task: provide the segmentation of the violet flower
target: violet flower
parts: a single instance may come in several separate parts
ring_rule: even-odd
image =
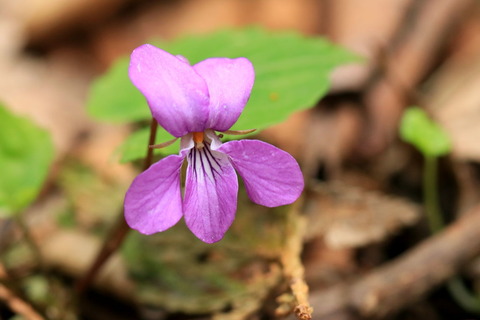
[[[237,204],[238,181],[235,169],[243,179],[247,193],[252,201],[263,206],[272,207],[290,204],[298,198],[304,187],[303,176],[297,163],[291,155],[267,143],[256,140],[239,140],[222,143],[216,133],[226,131],[236,122],[249,98],[255,76],[252,64],[247,58],[210,58],[191,66],[184,57],[172,55],[147,43],[135,49],[131,56],[129,75],[132,82],[145,96],[154,117],[163,128],[175,137],[181,138],[181,149],[179,154],[165,157],[135,178],[126,194],[124,206],[126,220],[129,226],[146,235],[163,231],[173,226],[184,216],[186,225],[202,241],[212,243],[221,240],[234,220]],[[181,170],[185,157],[188,163],[183,201],[181,187]]]

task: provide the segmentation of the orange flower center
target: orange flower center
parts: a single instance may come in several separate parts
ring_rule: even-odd
[[[203,144],[204,138],[204,132],[193,132],[193,140],[195,144],[196,148],[201,148],[205,145]]]
[[[195,143],[199,143],[203,142],[204,138],[204,132],[193,132],[193,139]]]

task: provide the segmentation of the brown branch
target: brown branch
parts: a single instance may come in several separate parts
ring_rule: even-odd
[[[119,248],[128,233],[130,229],[125,220],[123,210],[119,215],[115,225],[105,240],[103,245],[84,277],[78,280],[75,288],[78,295],[82,294],[87,287],[92,283],[95,277],[114,252]],[[152,118],[150,129],[150,135],[147,147],[147,154],[144,163],[143,170],[149,169],[153,161],[153,149],[148,146],[154,145],[155,141],[158,124],[156,120]]]
[[[349,284],[341,284],[329,289],[312,294],[310,302],[315,309],[315,319],[330,319],[334,315],[340,319],[357,319],[357,315],[364,317],[381,317],[394,312],[423,297],[428,291],[444,282],[454,275],[467,263],[480,253],[480,238],[477,233],[480,228],[480,205],[471,210],[462,218],[451,225],[443,231],[428,239],[399,258],[379,268],[368,275]]]
[[[19,315],[23,316],[26,320],[44,320],[45,318],[38,313],[34,308],[25,301],[18,297],[15,293],[2,283],[0,283],[0,300],[4,300],[11,310]],[[0,280],[5,281],[7,277],[7,273],[3,266],[0,263]]]
[[[11,310],[18,314],[23,316],[26,320],[42,320],[46,319],[39,314],[27,303],[18,297],[11,291],[6,287],[0,283],[0,299],[5,301],[7,305],[11,308]]]

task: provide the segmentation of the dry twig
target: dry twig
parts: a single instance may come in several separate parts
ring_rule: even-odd
[[[3,284],[0,282],[0,300],[3,300],[10,308],[14,312],[22,316],[28,320],[43,320],[46,319],[42,316],[31,306],[26,302],[20,298],[13,292]],[[6,270],[4,268],[0,263],[0,280],[4,280],[7,276]]]
[[[309,289],[304,277],[304,268],[301,259],[301,254],[303,246],[303,236],[305,233],[306,219],[300,213],[298,209],[300,205],[301,199],[296,204],[292,206],[288,213],[287,227],[288,229],[286,247],[282,254],[281,260],[286,278],[290,280],[290,288],[295,300],[295,306],[293,310],[299,320],[307,320],[311,319],[313,310],[308,300],[308,293]]]

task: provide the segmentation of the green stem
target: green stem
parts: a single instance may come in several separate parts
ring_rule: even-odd
[[[445,224],[438,200],[437,179],[437,157],[425,155],[425,165],[423,177],[423,194],[426,214],[429,226],[432,233],[436,233],[440,231],[444,228]],[[480,313],[480,301],[477,296],[473,295],[465,286],[460,277],[455,276],[447,281],[447,287],[451,295],[458,304],[464,309],[473,313]]]
[[[439,206],[437,186],[437,158],[433,156],[425,156],[425,165],[423,175],[423,195],[428,224],[432,233],[436,233],[440,231],[445,225],[441,211]]]
[[[457,303],[464,309],[470,312],[475,313],[480,313],[480,302],[479,298],[470,292],[461,279],[457,276],[451,278],[447,283],[447,287],[450,293],[454,298]]]

